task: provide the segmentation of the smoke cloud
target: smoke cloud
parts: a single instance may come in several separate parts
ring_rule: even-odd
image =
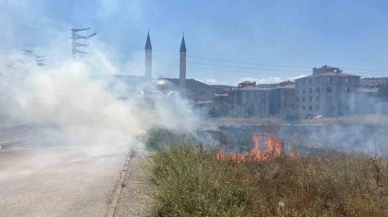
[[[41,122],[53,124],[64,136],[67,142],[79,143],[98,142],[104,143],[115,140],[128,142],[132,138],[143,133],[148,129],[154,126],[159,125],[182,131],[189,131],[195,129],[198,120],[197,116],[186,101],[182,99],[171,102],[161,99],[154,99],[152,107],[141,99],[134,97],[134,89],[143,87],[152,88],[152,84],[142,85],[138,83],[133,87],[123,81],[112,79],[112,74],[120,73],[119,69],[109,61],[105,54],[95,49],[92,54],[75,61],[69,58],[62,59],[43,67],[38,67],[34,61],[21,64],[16,68],[8,67],[9,60],[16,58],[10,54],[2,55],[1,70],[1,95],[0,99],[3,105],[0,112],[2,117],[8,118],[10,122]],[[138,71],[132,71],[128,67],[124,74],[143,74]],[[58,52],[46,50],[48,54]],[[125,99],[118,97],[125,95]],[[55,136],[54,133],[46,136]],[[60,144],[66,141],[59,141]]]

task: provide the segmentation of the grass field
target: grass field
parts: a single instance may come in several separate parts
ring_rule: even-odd
[[[388,124],[388,116],[384,115],[351,115],[337,118],[325,118],[315,119],[309,120],[301,119],[296,123],[305,124]],[[262,125],[273,124],[284,124],[288,122],[279,118],[261,118],[257,117],[243,118],[237,118],[223,117],[221,118],[216,118],[209,120],[209,123],[215,123],[219,125],[237,125],[241,124],[254,125],[258,124]]]
[[[249,162],[224,162],[216,160],[216,152],[211,150],[206,151],[198,148],[196,144],[177,144],[165,147],[156,152],[150,165],[150,180],[156,190],[156,203],[153,209],[154,216],[380,216],[388,216],[388,173],[387,162],[383,159],[373,158],[360,154],[324,153],[294,158],[284,155],[265,161]]]

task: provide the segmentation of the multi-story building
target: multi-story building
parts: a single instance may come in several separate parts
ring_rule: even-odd
[[[357,105],[356,108],[356,112],[359,114],[374,114],[379,113],[379,111],[378,106],[381,101],[381,100],[378,95],[378,88],[375,87],[371,88],[367,88],[363,87],[358,89],[356,100]]]
[[[294,111],[296,107],[295,102],[295,83],[290,81],[285,81],[287,82],[283,82],[279,83],[279,85],[275,87],[270,89],[270,103],[269,107],[270,115],[273,116],[278,116],[289,112],[293,112]]]
[[[269,90],[267,89],[256,87],[256,82],[241,82],[237,88],[233,88],[228,91],[229,100],[229,104],[235,109],[240,108],[245,110],[248,115],[252,115],[262,117],[269,117]]]
[[[313,68],[313,74],[302,78],[296,79],[296,107],[300,116],[304,117],[320,115],[324,115],[330,117],[336,117],[348,114],[354,114],[356,111],[355,104],[356,106],[356,94],[359,84],[360,76],[344,73],[338,68],[324,65],[326,66],[318,68]]]

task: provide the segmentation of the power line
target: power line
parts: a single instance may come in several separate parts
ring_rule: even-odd
[[[222,65],[218,65],[207,63],[203,63],[197,62],[187,61],[187,64],[198,65],[207,66],[211,66],[212,68],[213,69],[218,68],[222,68],[240,70],[244,70],[265,71],[274,72],[278,71],[285,72],[296,72],[300,73],[303,71],[298,71],[292,70],[294,71],[287,70],[275,69],[265,68],[261,68],[243,67],[230,66]],[[153,57],[153,58],[170,61],[177,62],[178,62],[177,60],[164,58],[158,57]],[[308,72],[302,72],[305,73],[310,73]]]
[[[48,31],[41,28],[40,29],[35,27],[33,27],[27,24],[21,24],[13,23],[11,24],[25,26],[31,29],[33,29],[40,32],[42,31],[46,32],[46,33],[54,36],[58,36],[59,35],[54,33],[48,32]],[[27,19],[23,17],[17,16],[16,15],[9,12],[10,11],[5,11],[0,8],[0,11],[4,13],[17,18],[20,19],[27,21],[26,23],[29,23]],[[11,23],[10,21],[7,23]],[[5,22],[4,20],[1,21]],[[42,23],[41,25],[43,25]]]
[[[209,61],[225,63],[229,63],[243,65],[248,65],[263,66],[281,68],[293,68],[308,69],[310,70],[315,67],[309,66],[302,66],[280,65],[269,64],[259,63],[247,62],[235,61],[218,59],[202,57],[186,55],[188,59],[195,59]],[[252,69],[254,68],[243,67],[229,66],[216,64],[202,63],[197,63],[190,61],[188,61],[194,64],[198,64],[209,65],[216,67],[232,68],[239,69]],[[341,67],[342,69],[347,70],[357,71],[372,72],[379,72],[384,73],[384,72],[388,73],[388,70],[365,69],[351,68],[347,68]],[[163,51],[157,51],[153,50],[153,52],[159,53],[176,56],[179,56],[179,54],[172,53]],[[143,48],[138,47],[125,44],[126,45],[121,45],[123,46],[136,49],[139,49],[143,50]],[[296,72],[294,71],[286,70],[289,72]],[[272,69],[264,69],[267,70],[274,70]]]
[[[32,8],[22,4],[14,2],[17,5],[21,7],[23,7],[35,13],[36,14],[43,14],[47,17],[64,23],[77,26],[82,26],[82,25],[76,22],[72,21],[70,21],[63,19],[51,14],[41,12],[34,9],[32,9]]]

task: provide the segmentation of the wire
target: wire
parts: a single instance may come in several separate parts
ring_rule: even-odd
[[[17,25],[26,27],[36,31],[42,33],[48,34],[54,36],[58,36],[57,34],[48,32],[46,31],[41,30],[43,29],[37,29],[39,28],[32,27],[26,24],[14,23],[11,24],[16,25]],[[2,19],[3,20],[0,20],[1,21],[5,23],[7,23],[6,21]],[[9,21],[8,23],[10,23]]]
[[[22,7],[23,7],[31,11],[36,14],[43,14],[47,17],[61,22],[64,23],[68,24],[72,26],[82,26],[82,25],[76,22],[72,21],[70,21],[63,19],[51,14],[41,12],[31,8],[32,7],[29,7],[25,5],[19,3],[13,2],[14,3],[19,6]]]

